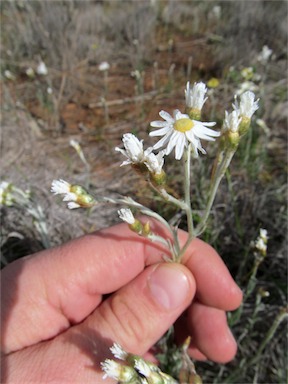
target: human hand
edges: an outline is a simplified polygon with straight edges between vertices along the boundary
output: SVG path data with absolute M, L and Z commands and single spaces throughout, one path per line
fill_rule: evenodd
M 110 356 L 109 348 L 115 341 L 129 352 L 144 355 L 176 320 L 176 329 L 180 339 L 190 334 L 193 340 L 188 352 L 196 359 L 209 359 L 223 363 L 232 359 L 236 352 L 236 343 L 227 325 L 225 311 L 236 309 L 241 303 L 242 295 L 221 259 L 209 245 L 197 239 L 192 242 L 184 257 L 184 264 L 160 263 L 165 251 L 159 246 L 131 232 L 126 224 L 120 224 L 93 234 L 87 235 L 56 248 L 43 251 L 37 254 L 20 259 L 4 268 L 2 275 L 2 376 L 2 383 L 78 383 L 101 383 L 103 375 L 99 363 Z M 164 236 L 166 231 L 156 222 L 151 222 L 151 228 Z M 184 242 L 187 234 L 180 230 L 179 237 Z

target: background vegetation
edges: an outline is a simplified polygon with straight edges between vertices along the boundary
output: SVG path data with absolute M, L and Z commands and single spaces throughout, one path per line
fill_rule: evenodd
M 229 317 L 239 345 L 238 355 L 233 362 L 224 366 L 210 363 L 197 363 L 196 368 L 206 383 L 285 383 L 287 379 L 287 348 L 286 327 L 282 319 L 287 300 L 286 272 L 287 239 L 286 234 L 287 110 L 287 1 L 182 1 L 170 0 L 78 1 L 14 0 L 1 2 L 1 81 L 2 113 L 1 176 L 24 190 L 31 189 L 32 203 L 42 206 L 50 246 L 59 244 L 75 236 L 108 226 L 118 220 L 113 207 L 101 207 L 90 213 L 70 211 L 50 197 L 49 189 L 53 178 L 64 178 L 73 183 L 90 183 L 90 189 L 96 194 L 133 194 L 144 203 L 157 206 L 167 218 L 172 219 L 177 212 L 166 210 L 141 181 L 127 169 L 119 169 L 120 160 L 113 147 L 120 144 L 123 133 L 132 131 L 146 140 L 150 121 L 157 120 L 160 108 L 169 111 L 184 107 L 184 88 L 187 80 L 208 82 L 210 96 L 204 108 L 205 121 L 214 120 L 221 127 L 225 109 L 230 109 L 234 94 L 241 91 L 241 83 L 249 81 L 249 86 L 261 100 L 249 134 L 245 137 L 221 186 L 208 229 L 202 237 L 217 249 L 247 296 L 242 309 Z M 43 240 L 31 214 L 19 207 L 1 207 L 1 237 L 2 265 L 44 247 Z M 193 165 L 194 183 L 193 206 L 201 213 L 216 147 L 211 144 L 206 155 Z M 260 227 L 268 230 L 268 255 L 259 263 L 250 244 L 258 237 Z M 69 143 L 71 138 L 79 141 L 90 165 L 89 173 Z M 169 181 L 172 193 L 179 193 L 179 171 L 168 161 L 167 165 L 174 174 Z M 264 62 L 259 55 L 265 44 L 274 52 Z M 44 75 L 36 72 L 40 62 L 45 62 L 48 72 Z M 98 68 L 106 60 L 111 68 L 105 73 Z

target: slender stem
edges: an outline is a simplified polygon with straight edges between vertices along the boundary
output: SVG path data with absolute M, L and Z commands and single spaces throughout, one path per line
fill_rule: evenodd
M 212 206 L 214 202 L 219 185 L 230 163 L 235 152 L 236 151 L 229 151 L 229 152 L 225 154 L 225 156 L 223 160 L 219 165 L 215 175 L 214 182 L 213 182 L 209 196 L 209 198 L 203 217 L 196 229 L 196 236 L 198 236 L 202 233 L 206 226 L 209 215 L 211 211 Z
M 189 245 L 194 238 L 195 237 L 194 232 L 194 227 L 192 211 L 191 204 L 191 156 L 192 146 L 190 143 L 188 147 L 184 153 L 184 191 L 185 207 L 185 211 L 187 219 L 188 234 L 188 238 L 178 255 L 178 261 L 180 261 L 182 257 L 185 253 Z
M 156 187 L 155 190 L 167 201 L 173 204 L 182 210 L 186 211 L 187 209 L 185 202 L 177 199 L 173 196 L 168 193 L 164 188 L 159 189 L 159 190 Z
M 156 192 L 166 201 L 170 202 L 182 210 L 186 210 L 186 206 L 184 202 L 177 199 L 173 196 L 168 193 L 164 188 L 156 188 L 151 181 L 149 181 L 150 187 Z M 178 237 L 177 232 L 178 231 L 174 229 L 169 225 L 170 230 L 173 236 L 175 251 L 178 254 L 180 251 L 180 246 Z
M 169 224 L 162 216 L 148 208 L 139 203 L 135 202 L 132 198 L 128 197 L 120 198 L 115 198 L 117 199 L 106 197 L 102 197 L 102 201 L 106 203 L 119 204 L 124 204 L 128 206 L 133 207 L 137 209 L 143 214 L 154 218 L 164 225 L 169 231 L 173 238 L 174 240 L 174 232 L 170 225 Z
M 189 236 L 193 237 L 194 228 L 192 212 L 191 205 L 191 152 L 191 145 L 190 143 L 188 147 L 185 151 L 184 156 L 184 190 L 186 207 L 187 223 Z

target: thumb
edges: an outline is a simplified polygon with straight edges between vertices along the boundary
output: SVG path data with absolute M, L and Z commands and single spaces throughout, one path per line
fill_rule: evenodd
M 96 329 L 103 339 L 118 343 L 131 353 L 144 354 L 169 328 L 189 305 L 195 294 L 196 284 L 191 272 L 184 265 L 173 263 L 161 263 L 148 267 L 132 281 L 115 293 L 102 303 L 88 319 L 82 325 L 88 329 Z

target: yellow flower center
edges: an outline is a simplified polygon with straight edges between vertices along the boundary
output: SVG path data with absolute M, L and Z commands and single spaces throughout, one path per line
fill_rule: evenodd
M 174 125 L 174 129 L 178 131 L 183 133 L 192 129 L 194 125 L 193 121 L 191 119 L 187 118 L 183 118 L 175 121 Z

